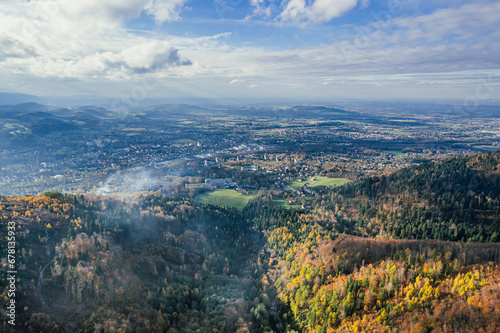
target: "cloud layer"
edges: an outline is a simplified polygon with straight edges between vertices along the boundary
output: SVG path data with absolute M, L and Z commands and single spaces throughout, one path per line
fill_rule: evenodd
M 148 91 L 149 95 L 174 94 L 205 96 L 247 96 L 272 95 L 291 96 L 296 94 L 326 96 L 358 87 L 370 87 L 373 94 L 382 89 L 400 89 L 404 86 L 418 94 L 425 90 L 432 95 L 440 86 L 452 95 L 456 86 L 473 91 L 482 74 L 497 77 L 500 66 L 500 29 L 500 1 L 474 0 L 463 3 L 459 0 L 440 0 L 439 7 L 423 11 L 396 9 L 390 6 L 373 8 L 370 1 L 344 0 L 250 0 L 247 17 L 227 25 L 225 20 L 214 19 L 195 34 L 166 34 L 171 22 L 181 22 L 187 5 L 196 5 L 195 0 L 100 0 L 41 0 L 27 1 L 5 0 L 0 6 L 0 84 L 12 90 L 37 94 L 52 93 L 56 89 L 65 90 L 63 94 L 74 94 L 103 92 L 119 95 L 134 88 L 143 78 L 155 79 L 157 91 Z M 370 16 L 361 23 L 334 25 L 335 18 L 357 10 L 365 10 Z M 128 21 L 149 16 L 156 27 L 140 31 L 125 28 Z M 243 31 L 252 36 L 253 25 L 265 25 L 271 42 L 264 45 L 258 37 L 242 39 Z M 300 40 L 299 36 L 310 31 L 332 35 L 316 43 Z M 499 86 L 493 95 L 500 96 Z M 495 86 L 499 84 L 494 80 L 488 84 Z

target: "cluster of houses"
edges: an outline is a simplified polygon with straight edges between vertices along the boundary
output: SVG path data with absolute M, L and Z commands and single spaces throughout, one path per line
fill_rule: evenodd
M 243 194 L 248 194 L 248 190 L 247 190 L 243 188 L 238 186 L 238 187 L 235 188 L 235 191 Z
M 309 187 L 309 183 L 305 182 L 304 186 L 298 188 L 295 192 L 297 194 L 302 196 L 311 195 L 318 197 L 319 195 L 316 191 Z M 311 181 L 315 181 L 317 179 L 313 177 L 312 176 Z M 301 181 L 300 179 L 299 181 Z

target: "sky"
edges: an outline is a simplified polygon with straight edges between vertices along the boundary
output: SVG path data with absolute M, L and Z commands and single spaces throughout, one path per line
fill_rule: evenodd
M 451 0 L 212 0 L 1 0 L 0 8 L 0 91 L 32 94 L 40 96 L 93 96 L 117 98 L 124 103 L 133 104 L 147 98 L 221 99 L 276 100 L 297 99 L 325 101 L 341 98 L 395 99 L 404 98 L 454 98 L 466 104 L 480 104 L 500 97 L 500 1 L 476 0 L 469 1 Z

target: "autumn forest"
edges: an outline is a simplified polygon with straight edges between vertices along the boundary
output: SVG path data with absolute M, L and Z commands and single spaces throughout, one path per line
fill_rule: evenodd
M 242 210 L 199 203 L 188 192 L 177 196 L 147 193 L 125 196 L 76 195 L 47 192 L 39 196 L 0 197 L 0 225 L 6 231 L 8 221 L 16 221 L 18 281 L 18 315 L 16 331 L 25 332 L 351 332 L 498 332 L 500 328 L 500 243 L 500 185 L 500 153 L 488 153 L 421 164 L 388 174 L 362 178 L 342 186 L 332 187 L 306 200 L 310 209 L 288 209 L 273 204 L 274 191 L 262 189 Z M 2 285 L 1 305 L 6 306 L 6 286 Z M 1 251 L 6 251 L 7 242 L 3 242 Z M 2 311 L 2 321 L 8 320 Z M 1 331 L 13 331 L 5 326 Z

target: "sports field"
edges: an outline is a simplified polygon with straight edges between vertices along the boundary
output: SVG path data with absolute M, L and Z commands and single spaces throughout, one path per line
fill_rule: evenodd
M 244 208 L 247 204 L 250 199 L 253 198 L 253 195 L 245 195 L 234 190 L 230 189 L 222 189 L 218 190 L 204 193 L 196 196 L 195 200 L 201 203 L 214 205 L 226 207 L 234 207 L 240 210 Z
M 316 181 L 312 181 L 309 179 L 303 179 L 302 182 L 295 181 L 291 182 L 290 186 L 295 190 L 300 187 L 304 186 L 306 182 L 307 183 L 309 184 L 309 187 L 326 186 L 340 186 L 348 182 L 349 182 L 349 180 L 344 178 L 330 178 L 318 176 L 315 176 Z

